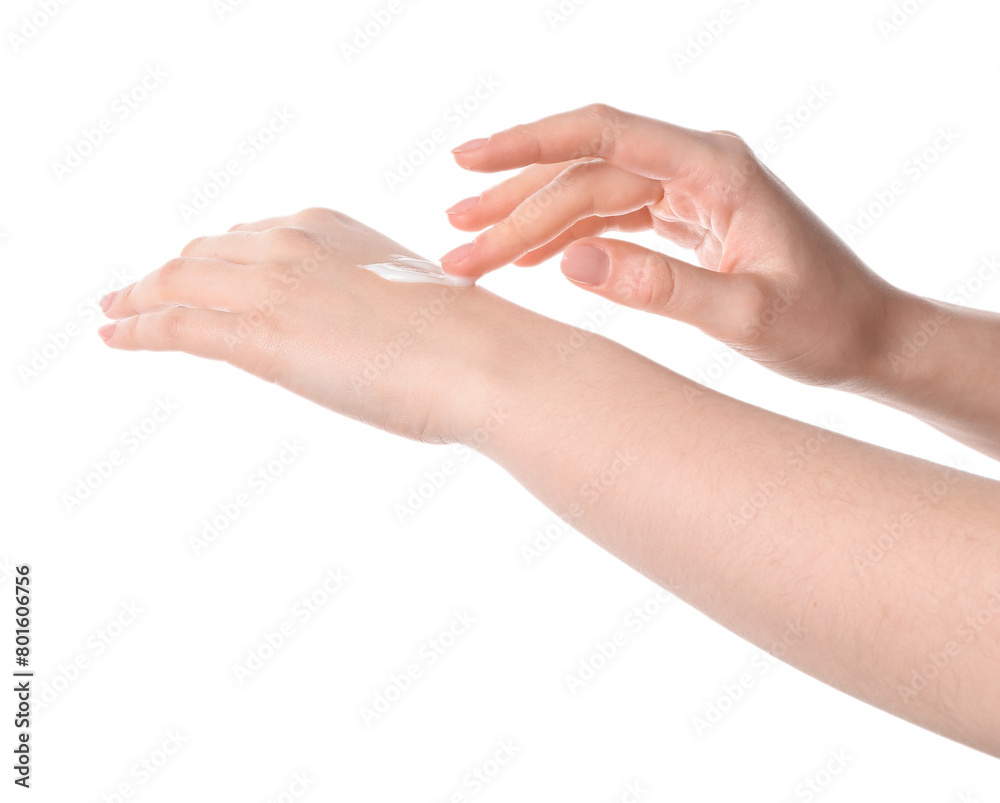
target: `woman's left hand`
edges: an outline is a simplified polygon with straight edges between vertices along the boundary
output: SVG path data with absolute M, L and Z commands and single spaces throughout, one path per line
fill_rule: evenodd
M 178 256 L 147 276 L 101 300 L 107 315 L 117 321 L 99 330 L 110 347 L 127 350 L 175 350 L 225 361 L 331 409 L 404 436 L 434 442 L 460 441 L 481 425 L 489 413 L 486 376 L 504 361 L 518 358 L 514 340 L 527 344 L 527 336 L 507 328 L 513 314 L 556 325 L 509 303 L 480 288 L 391 282 L 357 266 L 384 261 L 393 254 L 416 257 L 413 252 L 350 217 L 328 209 L 308 209 L 294 215 L 235 226 L 227 233 L 194 239 Z

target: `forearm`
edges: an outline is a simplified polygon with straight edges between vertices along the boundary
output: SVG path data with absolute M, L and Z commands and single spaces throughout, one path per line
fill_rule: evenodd
M 901 293 L 895 300 L 889 315 L 889 332 L 882 355 L 872 370 L 873 382 L 863 391 L 864 395 L 920 418 L 946 434 L 996 459 L 1000 459 L 1000 315 Z
M 554 328 L 553 338 L 534 342 L 524 359 L 505 360 L 489 391 L 510 418 L 487 440 L 474 445 L 504 467 L 539 499 L 604 548 L 739 635 L 768 650 L 793 626 L 803 634 L 783 656 L 790 664 L 865 701 L 979 749 L 1000 757 L 1000 527 L 1000 487 L 991 481 L 866 444 L 761 410 L 705 389 L 608 340 L 590 334 L 581 348 L 567 347 L 566 333 Z M 942 671 L 925 673 L 923 668 L 942 652 L 948 663 Z M 929 675 L 925 687 L 913 672 Z

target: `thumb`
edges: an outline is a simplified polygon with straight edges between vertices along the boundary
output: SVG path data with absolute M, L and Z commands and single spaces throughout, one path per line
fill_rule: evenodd
M 760 305 L 762 294 L 756 277 L 749 274 L 726 274 L 698 267 L 629 242 L 605 238 L 582 238 L 566 248 L 560 265 L 564 275 L 579 286 L 623 305 L 672 318 L 695 326 L 716 339 L 737 342 Z

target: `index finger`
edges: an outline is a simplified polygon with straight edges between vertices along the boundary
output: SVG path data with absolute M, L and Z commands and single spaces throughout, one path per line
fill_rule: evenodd
M 492 172 L 524 167 L 531 164 L 548 164 L 586 157 L 602 159 L 615 166 L 648 178 L 668 180 L 686 172 L 719 166 L 723 151 L 716 136 L 710 133 L 682 127 L 643 116 L 625 112 L 603 104 L 593 104 L 579 109 L 550 116 L 532 123 L 519 125 L 492 135 L 487 140 L 476 140 L 457 147 L 452 153 L 461 167 L 482 172 Z

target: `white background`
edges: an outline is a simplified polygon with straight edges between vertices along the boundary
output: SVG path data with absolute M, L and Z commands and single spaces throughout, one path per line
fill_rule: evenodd
M 194 236 L 315 205 L 339 208 L 432 259 L 469 239 L 450 227 L 442 210 L 498 180 L 457 169 L 447 150 L 468 139 L 596 100 L 695 128 L 735 130 L 756 146 L 775 140 L 766 162 L 879 272 L 904 288 L 955 301 L 986 257 L 997 256 L 998 5 L 982 1 L 908 2 L 890 31 L 890 2 L 618 2 L 485 4 L 440 0 L 402 0 L 386 26 L 349 58 L 344 47 L 385 3 L 247 0 L 224 13 L 210 0 L 154 4 L 104 0 L 58 4 L 10 0 L 0 13 L 2 90 L 0 252 L 3 268 L 3 528 L 0 539 L 3 672 L 11 667 L 12 565 L 28 561 L 33 571 L 35 696 L 33 731 L 33 790 L 12 792 L 11 769 L 2 770 L 2 799 L 101 802 L 131 783 L 131 800 L 292 800 L 295 772 L 310 779 L 302 800 L 442 801 L 557 800 L 612 803 L 640 784 L 642 801 L 807 800 L 806 780 L 817 779 L 823 800 L 1000 801 L 998 762 L 849 698 L 770 658 L 676 599 L 657 606 L 656 586 L 558 521 L 496 466 L 464 450 L 406 442 L 349 421 L 227 366 L 180 354 L 116 353 L 99 341 L 93 303 L 124 273 L 130 281 L 161 265 Z M 798 386 L 738 357 L 690 328 L 621 308 L 597 326 L 602 333 L 733 396 L 902 451 L 1000 478 L 997 465 L 901 414 L 835 392 Z M 483 286 L 555 318 L 583 325 L 601 301 L 564 281 L 554 260 L 536 269 L 506 268 L 483 279 Z M 618 629 L 629 641 L 583 689 L 572 694 L 566 678 Z M 189 540 L 242 491 L 253 501 L 211 546 L 195 555 Z M 286 620 L 295 632 L 242 684 L 233 670 Z M 886 213 L 853 240 L 844 228 L 897 179 L 906 185 Z M 185 221 L 182 209 L 233 158 L 242 169 L 204 210 Z M 411 662 L 422 674 L 374 723 L 361 715 Z M 338 567 L 350 578 L 306 623 L 293 612 Z M 248 478 L 278 457 L 287 438 L 305 449 L 258 495 Z M 116 448 L 125 461 L 70 510 L 66 497 Z M 420 508 L 401 519 L 398 506 L 448 460 L 455 469 Z M 431 666 L 427 644 L 466 611 L 477 621 Z M 278 109 L 295 118 L 248 162 L 246 143 Z M 447 135 L 401 184 L 389 180 L 435 127 Z M 153 776 L 132 771 L 174 732 L 184 744 Z M 465 782 L 507 741 L 517 750 L 482 789 Z M 131 449 L 122 438 L 151 415 L 161 399 L 177 408 Z M 972 284 L 966 303 L 1000 311 L 1000 280 Z M 166 74 L 126 116 L 120 101 L 152 69 Z M 914 175 L 914 161 L 949 126 L 959 138 Z M 530 565 L 522 549 L 547 528 L 559 537 Z M 729 706 L 725 689 L 746 672 L 754 684 Z M 89 150 L 85 134 L 107 116 L 113 129 Z M 728 709 L 709 730 L 695 728 L 713 704 Z M 655 614 L 637 631 L 629 612 L 647 602 Z M 849 758 L 838 776 L 821 774 L 837 750 Z M 10 765 L 13 728 L 3 727 L 3 767 Z M 71 151 L 88 151 L 75 169 L 61 170 Z M 9 691 L 1 704 L 6 724 L 15 702 Z M 139 616 L 112 625 L 134 603 Z M 44 24 L 25 37 L 26 18 Z

